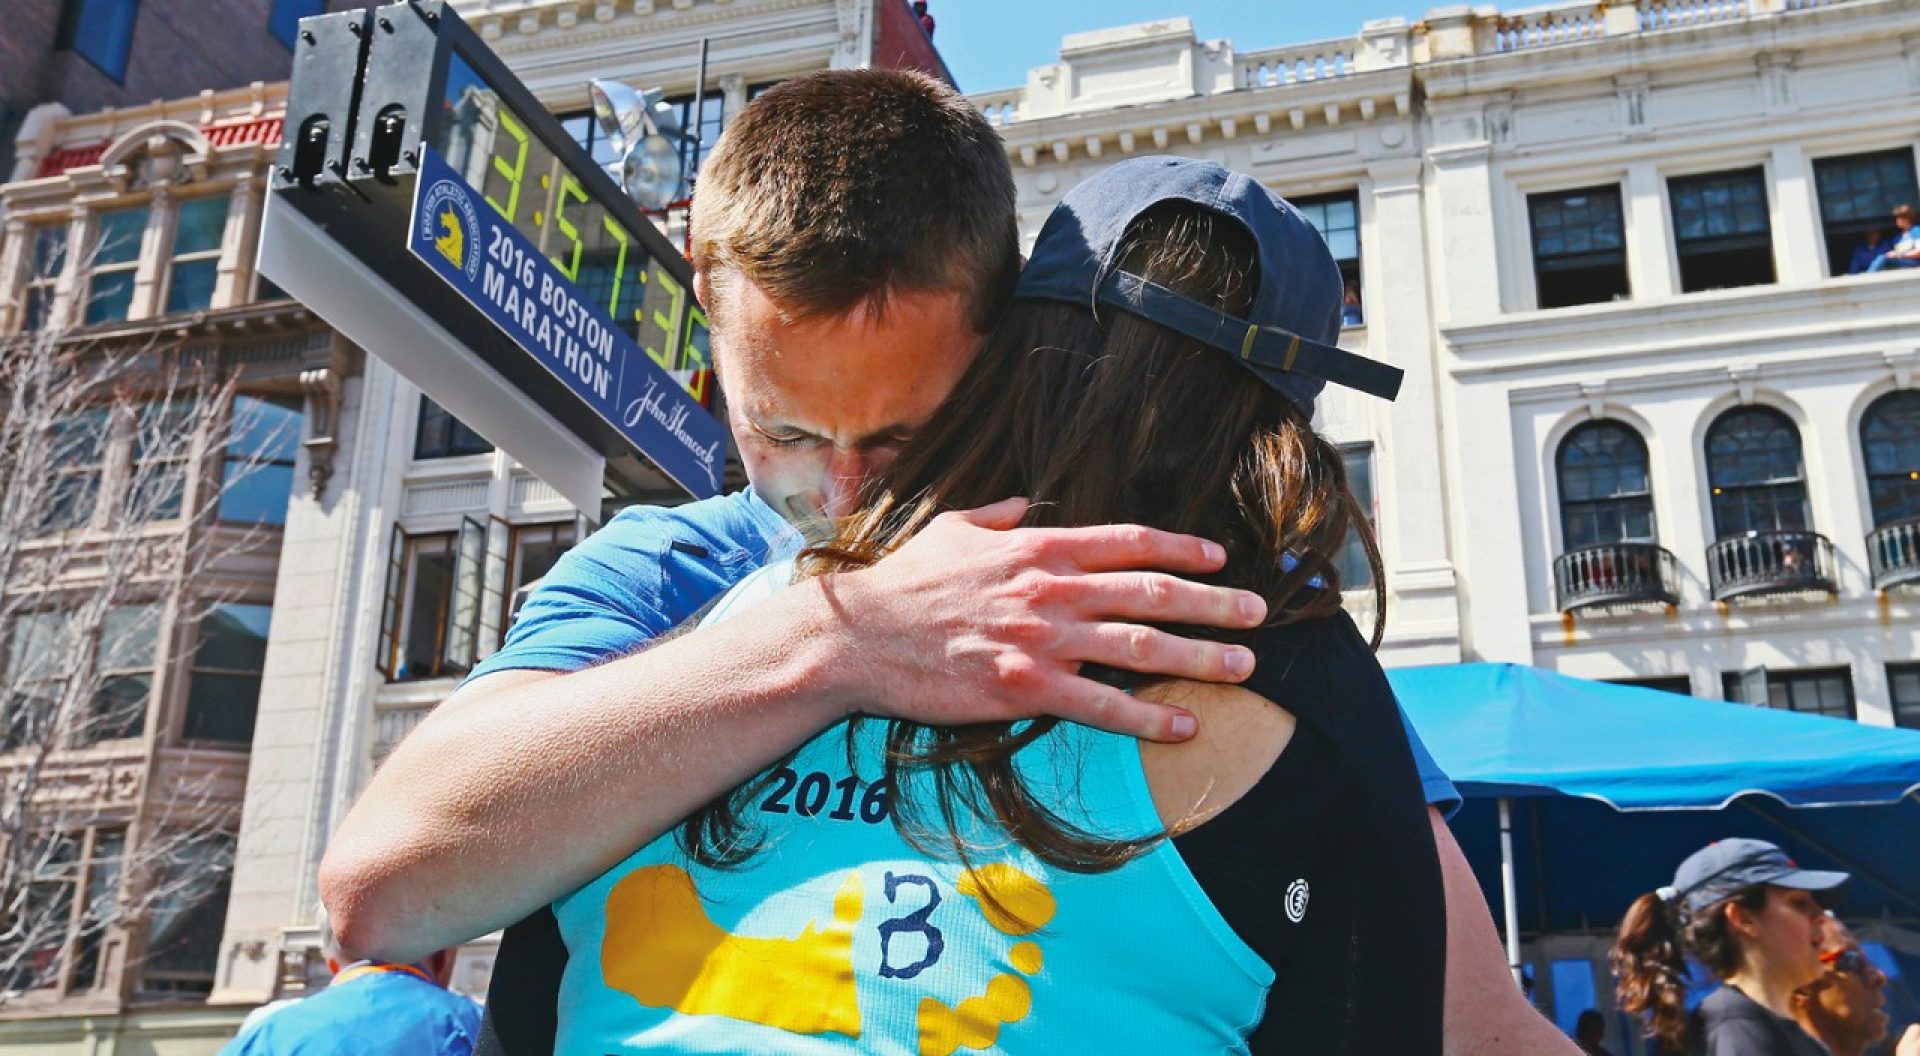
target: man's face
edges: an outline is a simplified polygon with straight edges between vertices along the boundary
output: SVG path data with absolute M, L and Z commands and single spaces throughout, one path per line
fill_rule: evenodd
M 1811 1033 L 1843 1050 L 1862 1048 L 1885 1036 L 1890 1021 L 1883 1008 L 1886 977 L 1863 956 L 1848 959 L 1858 965 L 1851 970 L 1835 965 L 1815 982 L 1804 988 L 1804 1003 L 1797 1008 L 1798 1017 Z M 1858 946 L 1850 946 L 1851 951 L 1858 953 Z
M 963 294 L 951 291 L 911 292 L 894 295 L 880 318 L 863 306 L 839 317 L 790 319 L 753 282 L 734 274 L 725 285 L 723 319 L 715 319 L 712 345 L 728 401 L 730 426 L 752 486 L 770 506 L 804 530 L 817 534 L 829 519 L 852 511 L 862 483 L 891 463 L 903 443 L 933 415 L 978 351 L 983 338 L 972 329 Z M 710 290 L 701 276 L 701 295 L 711 305 Z

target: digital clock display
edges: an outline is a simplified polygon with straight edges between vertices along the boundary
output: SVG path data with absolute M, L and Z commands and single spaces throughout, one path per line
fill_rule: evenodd
M 710 405 L 711 365 L 707 319 L 689 290 L 647 250 L 645 242 L 589 190 L 589 184 L 563 162 L 465 59 L 450 53 L 442 105 L 445 109 L 431 145 L 484 200 L 576 286 L 582 299 L 604 310 L 619 328 L 702 404 Z

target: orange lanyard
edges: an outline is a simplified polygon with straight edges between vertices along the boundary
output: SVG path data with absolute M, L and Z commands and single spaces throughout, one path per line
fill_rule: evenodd
M 424 972 L 414 966 L 379 962 L 358 964 L 343 970 L 335 976 L 330 985 L 338 986 L 364 976 L 396 972 L 406 973 L 428 982 L 433 982 Z

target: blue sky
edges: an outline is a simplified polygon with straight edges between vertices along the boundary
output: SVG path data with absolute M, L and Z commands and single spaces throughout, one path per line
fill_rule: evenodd
M 963 91 L 971 92 L 1022 85 L 1028 68 L 1056 62 L 1061 35 L 1183 15 L 1191 18 L 1200 39 L 1227 38 L 1243 51 L 1355 34 L 1366 19 L 1398 16 L 1416 19 L 1442 0 L 1423 3 L 1404 0 L 1148 0 L 929 0 L 929 10 L 938 20 L 935 41 Z

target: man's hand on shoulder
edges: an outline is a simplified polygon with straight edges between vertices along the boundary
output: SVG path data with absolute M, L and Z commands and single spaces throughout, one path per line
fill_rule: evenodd
M 1267 616 L 1264 600 L 1249 591 L 1199 584 L 1180 576 L 1218 571 L 1225 552 L 1214 542 L 1130 525 L 1060 528 L 1017 528 L 1028 502 L 1014 498 L 982 509 L 943 514 L 897 551 L 868 569 L 824 577 L 815 584 L 832 612 L 831 632 L 843 634 L 850 668 L 832 676 L 858 711 L 934 724 L 958 724 L 1052 716 L 1159 741 L 1185 740 L 1194 730 L 1194 718 L 1183 709 L 1142 700 L 1079 675 L 1081 664 L 1094 663 L 1154 675 L 1213 682 L 1238 682 L 1252 672 L 1253 654 L 1243 647 L 1181 637 L 1146 625 L 1184 624 L 1236 629 L 1255 627 Z

